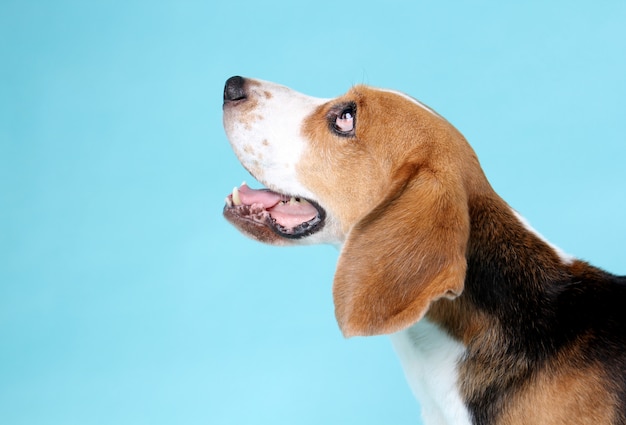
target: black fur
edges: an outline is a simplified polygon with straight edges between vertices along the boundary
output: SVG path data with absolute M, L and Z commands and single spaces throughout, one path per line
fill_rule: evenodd
M 541 370 L 562 351 L 579 344 L 581 355 L 570 360 L 584 365 L 597 364 L 603 365 L 607 380 L 620 404 L 622 415 L 616 419 L 616 424 L 626 424 L 626 277 L 616 276 L 579 261 L 564 265 L 552 248 L 537 236 L 524 228 L 505 205 L 493 199 L 475 199 L 470 205 L 471 233 L 467 256 L 468 267 L 463 298 L 476 309 L 495 319 L 499 326 L 489 337 L 498 339 L 498 344 L 482 344 L 479 338 L 468 346 L 468 353 L 463 365 L 468 370 L 484 366 L 492 367 L 498 379 L 488 381 L 484 386 L 471 389 L 466 395 L 466 401 L 476 424 L 492 424 L 506 405 L 509 396 L 524 387 L 535 371 Z

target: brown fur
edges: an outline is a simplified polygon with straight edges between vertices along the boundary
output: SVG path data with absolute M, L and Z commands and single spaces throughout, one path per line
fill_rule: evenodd
M 321 106 L 303 122 L 302 133 L 308 144 L 296 169 L 298 180 L 315 194 L 319 203 L 332 212 L 334 223 L 344 238 L 333 287 L 336 317 L 345 336 L 387 334 L 404 329 L 426 316 L 466 347 L 466 355 L 459 365 L 459 390 L 476 423 L 493 423 L 498 425 L 626 423 L 622 409 L 626 392 L 622 378 L 624 359 L 619 344 L 623 342 L 623 328 L 611 323 L 621 321 L 614 304 L 607 315 L 572 326 L 567 320 L 579 318 L 575 307 L 605 308 L 606 293 L 586 305 L 579 294 L 588 294 L 596 284 L 623 295 L 616 278 L 577 260 L 567 264 L 550 245 L 524 226 L 509 207 L 491 188 L 471 147 L 453 126 L 436 114 L 396 94 L 357 86 L 343 96 Z M 334 113 L 347 104 L 356 106 L 356 136 L 348 137 L 328 131 Z M 614 345 L 606 348 L 591 337 L 594 331 L 608 323 L 616 333 Z M 267 229 L 241 229 L 264 242 L 281 243 Z M 617 358 L 610 367 L 607 360 L 617 354 Z M 618 376 L 610 376 L 609 370 L 617 370 Z M 385 125 L 367 125 L 382 120 Z
M 366 87 L 356 87 L 342 98 L 320 108 L 302 126 L 310 147 L 298 169 L 300 179 L 315 191 L 324 204 L 330 206 L 348 235 L 337 266 L 333 292 L 338 323 L 345 336 L 391 333 L 411 325 L 428 312 L 427 316 L 465 344 L 470 360 L 461 365 L 461 391 L 467 400 L 483 396 L 488 388 L 512 388 L 534 376 L 522 389 L 506 391 L 490 406 L 500 425 L 535 424 L 611 423 L 615 403 L 610 402 L 601 368 L 588 365 L 578 369 L 570 362 L 556 361 L 543 371 L 535 371 L 532 357 L 516 354 L 498 320 L 476 308 L 462 293 L 467 266 L 466 257 L 490 261 L 489 255 L 498 255 L 506 273 L 527 275 L 527 282 L 558 281 L 565 273 L 554 250 L 523 226 L 489 185 L 472 150 L 462 136 L 442 118 L 410 102 L 399 102 L 394 95 L 378 92 L 373 95 Z M 374 116 L 389 115 L 390 125 L 386 127 L 361 126 L 355 139 L 337 137 L 327 130 L 327 115 L 332 105 L 355 102 L 358 123 L 368 122 Z M 586 269 L 574 263 L 575 273 Z
M 530 424 L 563 425 L 606 424 L 614 423 L 615 415 L 616 401 L 611 393 L 607 389 L 603 368 L 596 364 L 580 365 L 567 358 L 559 358 L 553 362 L 551 366 L 535 373 L 535 377 L 531 381 L 517 396 L 511 399 L 508 408 L 504 409 L 498 420 L 498 424 L 505 425 L 523 425 Z M 574 352 L 567 355 L 578 359 L 578 353 Z
M 346 233 L 351 229 L 340 258 L 334 284 L 334 294 L 337 318 L 344 335 L 370 335 L 397 331 L 419 320 L 426 312 L 431 302 L 442 297 L 454 297 L 462 291 L 465 271 L 465 253 L 469 229 L 466 187 L 477 184 L 488 185 L 477 164 L 477 159 L 461 135 L 442 118 L 409 101 L 398 104 L 396 94 L 376 92 L 360 85 L 332 103 L 355 102 L 358 113 L 358 123 L 385 114 L 391 114 L 390 119 L 398 124 L 386 128 L 362 126 L 356 139 L 347 139 L 328 133 L 327 115 L 332 105 L 321 106 L 303 125 L 303 133 L 311 143 L 297 171 L 302 182 L 312 188 L 321 201 L 332 209 Z M 390 145 L 386 140 L 396 140 Z M 367 97 L 367 103 L 360 101 Z

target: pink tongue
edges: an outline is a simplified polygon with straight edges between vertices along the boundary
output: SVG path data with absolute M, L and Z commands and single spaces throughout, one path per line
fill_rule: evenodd
M 318 213 L 315 207 L 306 201 L 290 203 L 288 198 L 275 192 L 268 190 L 256 190 L 249 188 L 245 183 L 238 188 L 240 199 L 244 205 L 261 204 L 266 209 L 277 223 L 286 228 L 293 228 L 316 217 Z M 284 201 L 287 203 L 280 203 Z
M 247 205 L 258 204 L 262 204 L 265 209 L 271 208 L 278 203 L 285 198 L 274 192 L 267 190 L 256 190 L 249 188 L 246 184 L 242 184 L 238 189 L 240 198 L 243 204 Z
M 317 211 L 308 201 L 307 203 L 283 204 L 279 204 L 269 210 L 271 216 L 282 226 L 286 228 L 293 228 L 305 222 L 307 222 L 313 219 L 317 216 Z

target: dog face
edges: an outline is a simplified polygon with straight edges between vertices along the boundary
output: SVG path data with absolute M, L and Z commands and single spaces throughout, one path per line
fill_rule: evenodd
M 309 97 L 282 86 L 262 81 L 233 77 L 227 81 L 224 92 L 224 125 L 228 139 L 243 166 L 268 189 L 254 191 L 244 184 L 226 198 L 225 217 L 245 234 L 260 241 L 273 244 L 330 243 L 343 246 L 333 288 L 337 318 L 345 335 L 368 335 L 394 332 L 407 327 L 421 318 L 432 301 L 442 297 L 456 297 L 462 290 L 466 265 L 465 254 L 469 233 L 468 196 L 488 187 L 475 155 L 460 133 L 439 115 L 415 100 L 401 93 L 357 85 L 335 100 Z

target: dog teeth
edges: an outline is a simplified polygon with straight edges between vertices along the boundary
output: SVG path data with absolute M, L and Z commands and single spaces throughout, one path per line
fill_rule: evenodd
M 225 200 L 225 202 L 228 207 L 232 207 L 233 205 L 233 203 L 231 199 L 229 198 L 231 197 L 226 197 Z
M 232 201 L 233 205 L 237 206 L 242 205 L 242 202 L 240 198 L 239 191 L 237 187 L 234 187 L 232 193 Z

